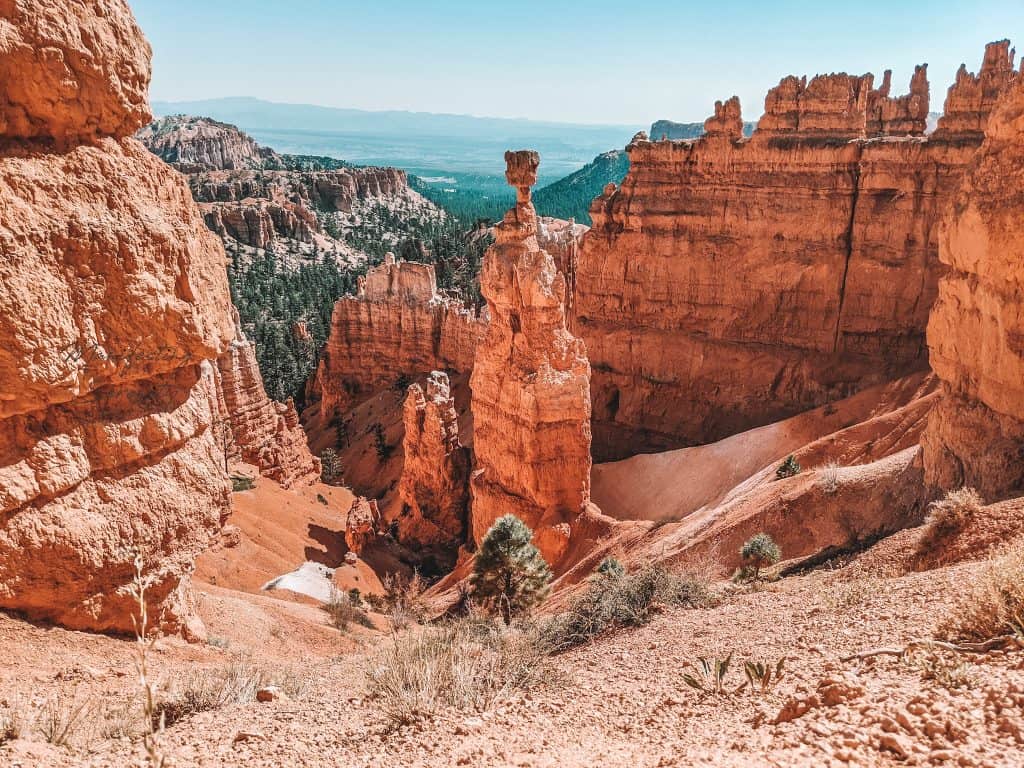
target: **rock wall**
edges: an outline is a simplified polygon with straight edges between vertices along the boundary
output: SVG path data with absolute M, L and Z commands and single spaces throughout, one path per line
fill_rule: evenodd
M 285 405 L 267 397 L 259 370 L 253 344 L 247 340 L 238 327 L 236 313 L 236 335 L 226 351 L 217 359 L 215 373 L 218 395 L 218 419 L 215 432 L 223 452 L 258 467 L 261 474 L 288 488 L 297 483 L 312 483 L 320 479 L 320 461 L 311 454 L 293 402 L 289 399 Z
M 356 297 L 344 297 L 335 304 L 329 336 L 310 393 L 321 398 L 321 412 L 326 419 L 350 409 L 382 387 L 394 385 L 401 376 L 413 376 L 436 370 L 467 372 L 472 369 L 475 350 L 487 322 L 460 302 L 444 298 L 438 294 L 433 266 L 408 262 L 397 262 L 390 253 L 383 264 L 369 271 Z
M 491 320 L 477 350 L 471 381 L 476 465 L 471 480 L 472 497 L 471 534 L 477 544 L 497 518 L 508 513 L 516 515 L 535 531 L 535 542 L 549 563 L 556 563 L 566 551 L 574 524 L 590 501 L 590 369 L 584 344 L 566 329 L 565 280 L 551 256 L 538 245 L 536 217 L 529 188 L 535 183 L 539 156 L 534 151 L 506 152 L 506 179 L 517 191 L 517 202 L 495 229 L 495 242 L 485 254 L 480 283 Z
M 200 633 L 190 612 L 186 589 L 194 558 L 218 531 L 229 506 L 227 484 L 213 430 L 216 396 L 212 362 L 233 336 L 223 248 L 205 226 L 183 179 L 129 136 L 150 118 L 146 100 L 150 50 L 123 0 L 84 3 L 65 0 L 0 0 L 0 351 L 0 607 L 80 629 L 131 632 L 134 603 L 129 593 L 135 552 L 142 554 L 152 621 L 168 630 Z
M 409 387 L 404 406 L 404 461 L 399 488 L 403 509 L 398 521 L 397 537 L 400 543 L 419 552 L 434 551 L 451 556 L 452 564 L 457 549 L 465 542 L 469 491 L 469 450 L 459 444 L 459 428 L 455 404 L 447 375 L 434 370 L 428 377 L 425 391 L 416 383 Z
M 985 143 L 969 169 L 940 236 L 940 257 L 949 270 L 939 284 L 939 293 L 928 326 L 931 365 L 942 381 L 943 393 L 922 440 L 927 484 L 940 491 L 972 485 L 988 502 L 1024 488 L 1024 272 L 1024 76 L 1017 83 L 988 122 Z
M 872 76 L 828 75 L 807 80 L 787 77 L 767 95 L 764 115 L 751 139 L 742 139 L 738 100 L 719 103 L 700 140 L 651 142 L 641 133 L 629 144 L 630 170 L 620 189 L 610 187 L 592 206 L 593 226 L 580 248 L 574 329 L 586 342 L 593 368 L 594 452 L 599 460 L 711 441 L 847 396 L 857 390 L 928 366 L 924 333 L 939 278 L 938 224 L 983 136 L 970 126 L 984 125 L 994 97 L 1007 84 L 1005 43 L 990 44 L 979 77 L 961 77 L 949 93 L 947 130 L 922 138 L 928 107 L 928 87 L 924 67 L 916 69 L 908 96 L 890 97 L 888 77 L 874 90 Z M 986 96 L 976 98 L 975 79 Z
M 262 148 L 249 136 L 234 126 L 203 117 L 178 115 L 165 117 L 146 126 L 137 134 L 137 138 L 152 152 L 168 163 L 174 165 L 183 172 L 190 173 L 207 170 L 229 170 L 260 169 L 269 163 L 280 165 L 283 161 L 273 151 Z

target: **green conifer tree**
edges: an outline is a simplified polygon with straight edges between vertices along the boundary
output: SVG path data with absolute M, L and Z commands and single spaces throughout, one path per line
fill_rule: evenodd
M 474 597 L 500 613 L 506 625 L 511 623 L 511 618 L 542 602 L 547 596 L 552 575 L 548 565 L 532 542 L 532 531 L 515 515 L 505 515 L 497 520 L 486 533 L 477 554 L 471 579 Z

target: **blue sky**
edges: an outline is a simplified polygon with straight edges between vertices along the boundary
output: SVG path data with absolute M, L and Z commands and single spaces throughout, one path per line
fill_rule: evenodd
M 895 91 L 903 93 L 915 63 L 928 62 L 933 111 L 939 111 L 948 85 L 961 61 L 976 71 L 986 41 L 1009 37 L 1024 51 L 1024 0 L 988 0 L 983 3 L 907 0 L 843 2 L 763 2 L 732 0 L 672 3 L 611 1 L 506 0 L 499 2 L 384 0 L 128 0 L 154 49 L 153 99 L 180 100 L 249 95 L 274 101 L 369 109 L 400 109 L 591 123 L 646 124 L 658 118 L 697 122 L 711 113 L 714 100 L 740 95 L 746 120 L 760 116 L 765 91 L 785 75 L 840 71 L 857 73 L 893 70 Z

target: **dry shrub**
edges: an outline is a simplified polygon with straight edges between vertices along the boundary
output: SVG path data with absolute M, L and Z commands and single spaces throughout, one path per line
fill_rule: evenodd
M 514 625 L 510 627 L 474 617 L 424 629 L 417 633 L 394 634 L 379 655 L 371 660 L 367 672 L 369 696 L 376 701 L 392 724 L 403 725 L 430 717 L 444 709 L 480 712 L 492 707 L 511 691 L 531 686 L 542 679 L 548 650 L 539 632 L 531 625 Z
M 952 613 L 940 624 L 938 632 L 940 636 L 955 641 L 981 642 L 1008 634 L 1019 634 L 1024 640 L 1024 544 L 1019 543 L 1003 554 L 992 560 L 965 597 L 961 599 Z
M 35 719 L 35 729 L 47 743 L 60 747 L 69 747 L 83 736 L 92 721 L 92 707 L 88 698 L 79 698 L 76 692 L 69 693 L 59 690 L 43 703 Z
M 328 614 L 332 625 L 340 630 L 346 630 L 352 622 L 368 628 L 374 628 L 373 623 L 363 608 L 355 601 L 350 593 L 332 588 L 330 599 L 323 607 Z
M 983 505 L 983 501 L 973 488 L 962 488 L 948 493 L 943 499 L 932 503 L 929 507 L 928 512 L 917 548 L 918 554 L 925 554 L 934 551 L 942 542 L 964 529 L 977 513 Z
M 270 685 L 277 685 L 290 698 L 300 698 L 307 689 L 309 674 L 297 673 L 295 669 L 286 668 L 273 673 L 244 659 L 237 659 L 226 666 L 217 668 L 193 668 L 169 685 L 167 695 L 157 702 L 152 715 L 155 728 L 162 720 L 166 727 L 193 715 L 233 705 L 254 702 L 257 689 Z
M 835 460 L 831 460 L 819 469 L 818 486 L 827 494 L 833 494 L 837 492 L 840 484 L 840 469 L 841 465 Z
M 400 631 L 415 623 L 424 623 L 428 614 L 428 606 L 422 595 L 428 586 L 417 570 L 409 577 L 404 577 L 400 574 L 386 574 L 382 582 L 385 592 L 383 596 L 373 596 L 371 606 L 382 613 L 387 613 L 392 631 Z
M 0 710 L 0 745 L 20 738 L 22 733 L 22 720 L 19 712 L 12 709 Z
M 586 591 L 572 602 L 567 611 L 548 622 L 543 630 L 548 644 L 556 652 L 584 644 L 597 636 L 621 627 L 640 626 L 649 622 L 653 616 L 666 606 L 703 607 L 714 603 L 707 581 L 691 574 L 676 574 L 659 565 L 648 565 L 635 573 L 618 576 L 594 575 Z
M 934 681 L 948 690 L 973 687 L 975 680 L 969 665 L 963 661 L 962 657 L 956 654 L 943 653 L 931 650 L 925 650 L 911 653 L 905 657 L 905 662 L 913 669 L 921 674 L 922 679 Z

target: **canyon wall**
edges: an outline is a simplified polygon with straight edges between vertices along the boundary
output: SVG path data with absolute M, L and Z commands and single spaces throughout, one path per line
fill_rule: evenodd
M 487 322 L 460 302 L 442 297 L 437 290 L 433 265 L 396 261 L 390 253 L 383 264 L 370 270 L 361 282 L 358 295 L 344 297 L 335 304 L 329 337 L 311 387 L 311 395 L 321 399 L 321 412 L 325 420 L 350 409 L 382 387 L 396 384 L 400 376 L 413 377 L 433 370 L 467 372 L 472 369 L 475 350 Z
M 234 126 L 202 117 L 177 115 L 163 118 L 144 127 L 136 136 L 151 152 L 184 173 L 192 173 L 209 170 L 228 170 L 261 169 L 268 165 L 279 165 L 284 161 L 271 150 L 260 147 L 252 138 Z
M 908 96 L 890 97 L 888 75 L 876 90 L 871 76 L 829 75 L 811 79 L 787 77 L 765 97 L 765 113 L 752 137 L 744 140 L 738 99 L 719 103 L 702 139 L 651 142 L 641 133 L 629 144 L 630 170 L 619 189 L 611 186 L 592 205 L 593 226 L 579 250 L 574 329 L 586 342 L 592 366 L 594 453 L 600 459 L 711 441 L 847 396 L 858 389 L 928 367 L 925 329 L 941 271 L 938 255 L 938 224 L 983 136 L 981 132 L 995 99 L 1015 77 L 1007 42 L 990 44 L 979 76 L 961 74 L 947 96 L 947 114 L 934 136 L 923 137 L 929 104 L 925 68 L 916 68 Z
M 584 344 L 566 329 L 565 280 L 551 256 L 537 243 L 538 222 L 529 191 L 536 179 L 539 156 L 534 151 L 506 152 L 506 179 L 517 190 L 517 202 L 495 229 L 495 243 L 485 252 L 480 285 L 491 318 L 477 351 L 471 379 L 476 467 L 472 475 L 471 535 L 478 544 L 495 520 L 505 514 L 515 514 L 534 531 L 534 541 L 549 563 L 555 564 L 567 550 L 574 523 L 590 501 L 590 369 Z
M 144 149 L 130 134 L 150 119 L 147 101 L 150 49 L 123 0 L 84 3 L 61 0 L 0 0 L 0 367 L 0 607 L 80 629 L 131 632 L 135 604 L 129 592 L 136 551 L 142 556 L 151 621 L 168 630 L 198 633 L 186 591 L 194 558 L 218 531 L 229 507 L 228 489 L 213 429 L 217 398 L 212 364 L 233 337 L 223 248 L 207 229 L 182 177 Z
M 951 490 L 966 485 L 974 487 L 990 502 L 1024 487 L 1024 244 L 1024 76 L 988 120 L 985 143 L 970 167 L 940 234 L 940 257 L 949 270 L 939 284 L 939 293 L 928 326 L 931 365 L 942 381 L 942 395 L 922 440 L 927 483 L 935 490 Z M 959 118 L 954 125 L 965 125 Z

